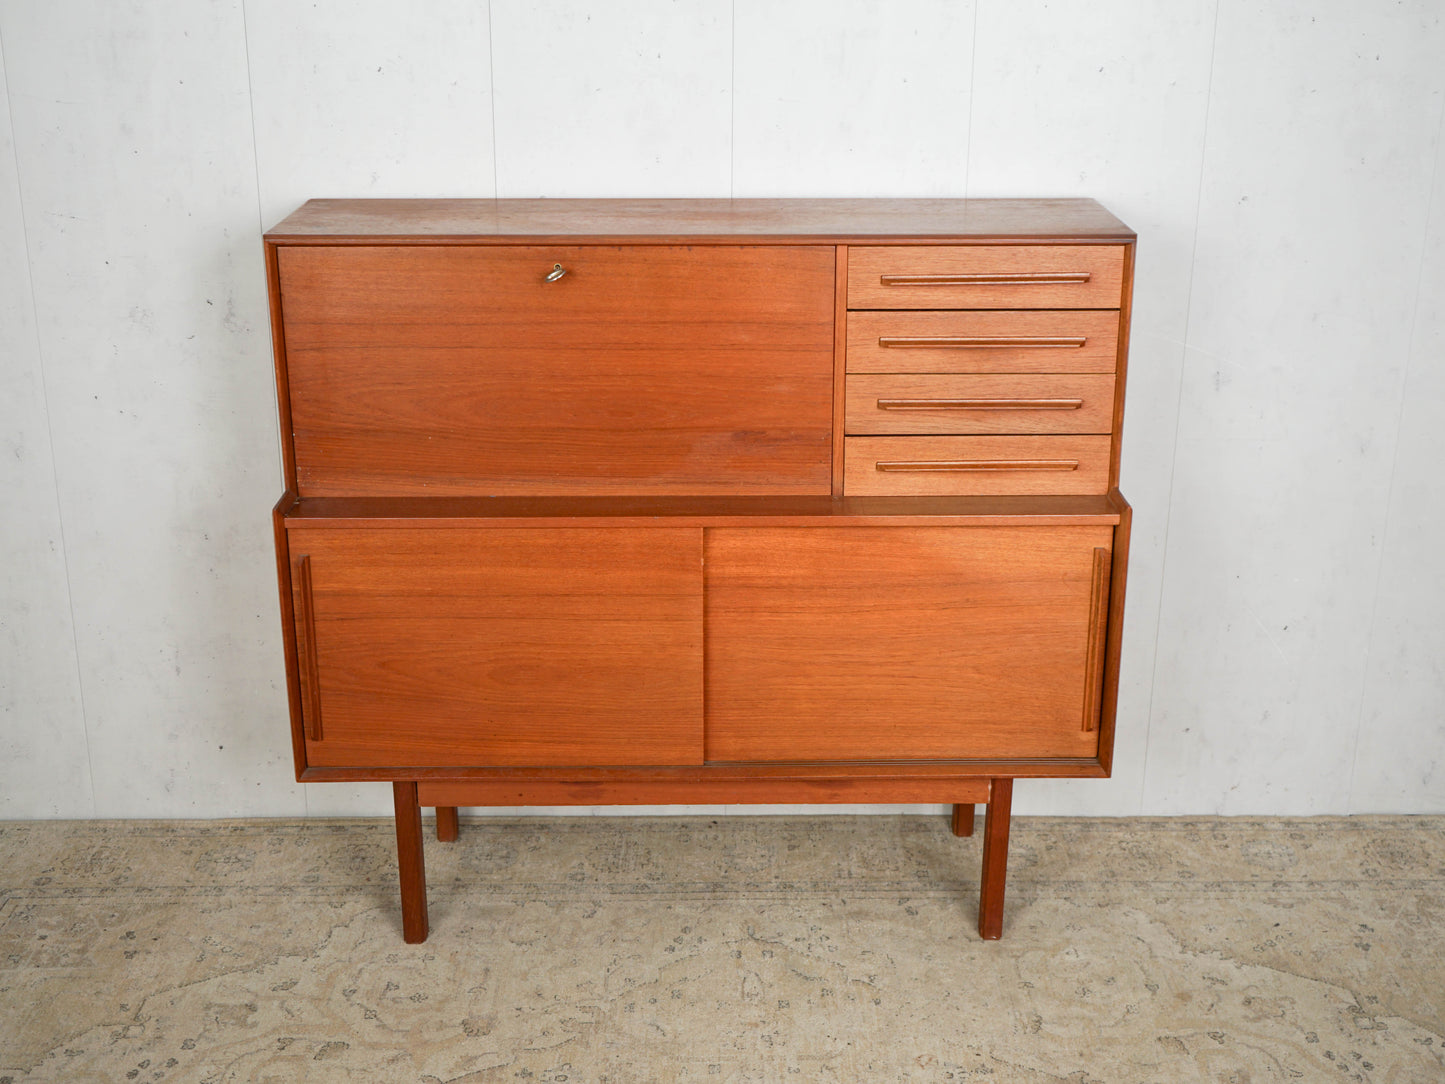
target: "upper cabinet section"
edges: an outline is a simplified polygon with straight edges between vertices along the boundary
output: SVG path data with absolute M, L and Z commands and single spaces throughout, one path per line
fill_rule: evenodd
M 835 306 L 834 249 L 825 246 L 519 245 L 281 245 L 277 260 L 297 483 L 303 496 L 827 494 L 830 483 Z
M 1115 483 L 1133 232 L 1092 200 L 311 200 L 266 235 L 287 484 L 301 498 L 807 496 L 857 494 L 1103 493 Z M 1041 450 L 991 439 L 1059 435 L 1040 468 Z M 922 441 L 942 437 L 990 438 L 964 447 Z M 1052 378 L 999 381 L 1010 374 Z

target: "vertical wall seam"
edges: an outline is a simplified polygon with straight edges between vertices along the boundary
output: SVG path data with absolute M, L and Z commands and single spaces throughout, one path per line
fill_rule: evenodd
M 497 128 L 496 117 L 495 57 L 493 21 L 493 0 L 488 0 L 487 11 L 489 82 L 489 102 L 491 118 L 491 137 L 493 164 L 493 200 L 501 197 L 499 188 Z
M 258 230 L 257 239 L 264 246 L 265 223 L 259 160 L 259 141 L 257 135 L 254 95 L 254 78 L 249 46 L 249 23 L 245 0 L 241 0 L 240 7 L 242 25 L 246 78 L 246 92 L 252 139 L 253 174 L 255 183 Z M 273 401 L 272 418 L 275 426 L 278 472 L 278 491 L 285 488 L 283 434 L 280 427 L 279 389 L 274 378 L 272 382 Z M 310 816 L 309 801 L 309 789 L 303 784 L 301 788 L 303 803 L 303 816 Z
M 97 816 L 96 779 L 93 760 L 89 715 L 86 702 L 84 673 L 80 661 L 80 648 L 64 521 L 64 517 L 49 400 L 48 382 L 35 287 L 35 275 L 30 241 L 13 108 L 14 97 L 9 84 L 9 68 L 5 61 L 3 25 L 0 25 L 0 66 L 5 76 L 8 120 L 12 136 L 12 157 L 15 169 L 17 196 L 38 368 L 47 445 L 50 453 L 52 479 L 67 607 L 72 635 L 72 644 L 87 770 L 91 816 Z
M 977 51 L 979 12 L 983 0 L 975 0 L 973 14 L 971 41 L 969 97 L 967 113 L 967 132 L 965 138 L 965 152 L 963 186 L 961 191 L 964 196 L 972 195 L 969 188 L 969 177 L 971 166 L 971 142 L 975 120 Z
M 1216 0 L 1211 36 L 1211 52 L 1206 90 L 1204 122 L 1201 137 L 1201 161 L 1196 190 L 1196 207 L 1191 239 L 1190 264 L 1186 293 L 1186 306 L 1181 347 L 1179 382 L 1175 408 L 1175 433 L 1167 491 L 1164 529 L 1161 541 L 1160 588 L 1156 605 L 1153 664 L 1151 670 L 1145 724 L 1145 744 L 1140 779 L 1138 813 L 1145 814 L 1149 782 L 1149 762 L 1154 721 L 1154 703 L 1158 685 L 1161 627 L 1168 580 L 1167 562 L 1180 448 L 1182 410 L 1192 322 L 1193 285 L 1197 266 L 1204 183 L 1208 159 L 1209 134 L 1217 53 L 1220 8 L 1224 0 Z
M 248 18 L 245 0 L 241 0 L 240 6 L 243 34 L 243 48 L 246 72 L 248 109 L 252 139 L 253 174 L 255 182 L 258 229 L 258 234 L 265 235 L 265 226 L 259 163 L 259 142 L 257 137 L 253 71 L 249 48 L 249 31 Z
M 245 0 L 241 0 L 240 8 L 243 32 L 243 51 L 245 60 L 247 101 L 252 140 L 253 175 L 255 183 L 258 230 L 258 240 L 264 236 L 265 226 L 259 163 L 259 143 L 257 135 L 253 72 L 249 49 L 249 26 Z M 279 423 L 279 391 L 273 378 L 272 386 L 273 396 L 272 417 L 277 425 L 275 429 L 278 471 L 278 488 L 284 489 L 286 482 L 284 471 L 284 440 Z
M 1370 611 L 1359 691 L 1355 741 L 1352 752 L 1345 812 L 1352 815 L 1356 810 L 1355 793 L 1357 766 L 1363 734 L 1371 659 L 1374 648 L 1387 545 L 1390 535 L 1390 522 L 1410 375 L 1417 350 L 1419 314 L 1437 186 L 1442 142 L 1445 138 L 1445 92 L 1441 92 L 1442 99 L 1431 151 L 1431 169 L 1410 322 L 1404 371 L 1401 376 L 1393 436 L 1394 440 L 1385 490 L 1384 514 L 1382 518 L 1376 568 L 1371 594 Z

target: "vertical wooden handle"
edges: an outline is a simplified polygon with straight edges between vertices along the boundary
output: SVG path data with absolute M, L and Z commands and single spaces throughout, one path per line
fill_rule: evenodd
M 1082 730 L 1089 733 L 1096 729 L 1101 708 L 1103 661 L 1108 613 L 1108 602 L 1111 572 L 1111 552 L 1106 548 L 1094 548 L 1085 677 L 1085 689 Z
M 297 575 L 300 600 L 299 615 L 304 643 L 300 654 L 306 693 L 303 714 L 306 737 L 312 741 L 321 741 L 322 735 L 319 680 L 310 554 L 300 556 Z

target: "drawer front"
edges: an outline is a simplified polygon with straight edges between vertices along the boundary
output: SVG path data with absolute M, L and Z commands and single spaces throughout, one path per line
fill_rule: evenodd
M 1115 381 L 1113 375 L 1059 374 L 952 375 L 934 374 L 853 374 L 847 378 L 845 431 L 850 434 L 1109 434 L 1111 427 Z
M 1108 599 L 1112 527 L 709 529 L 706 541 L 706 605 L 707 759 L 721 761 L 815 761 L 1095 756 Z
M 848 373 L 1011 372 L 1052 373 L 1114 373 L 1117 362 L 1119 315 L 1113 311 L 1013 311 L 848 312 L 847 320 L 847 369 Z
M 849 248 L 847 305 L 851 309 L 1120 308 L 1122 297 L 1124 246 L 1114 245 L 980 245 L 976 246 L 857 246 Z
M 282 246 L 278 254 L 298 491 L 304 496 L 702 494 L 825 494 L 830 491 L 835 257 L 833 247 L 650 246 Z M 554 264 L 565 273 L 549 283 Z
M 696 765 L 702 757 L 702 530 L 694 529 L 297 529 L 288 532 L 307 761 L 310 766 Z
M 1109 436 L 850 436 L 845 439 L 844 491 L 846 495 L 908 495 L 1101 494 L 1108 490 L 1110 442 Z

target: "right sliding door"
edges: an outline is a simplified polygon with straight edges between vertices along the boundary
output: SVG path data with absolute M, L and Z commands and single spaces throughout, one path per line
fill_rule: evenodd
M 705 533 L 705 759 L 712 762 L 1091 757 L 1097 755 L 1113 532 L 1110 526 L 1005 526 L 997 527 L 840 527 L 708 529 Z

